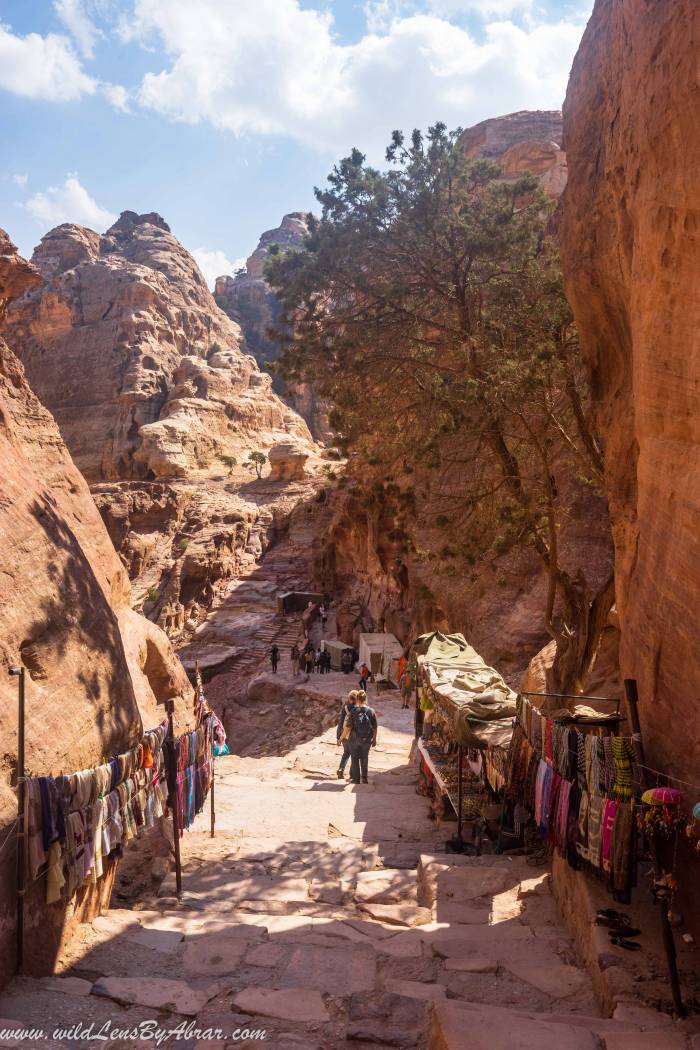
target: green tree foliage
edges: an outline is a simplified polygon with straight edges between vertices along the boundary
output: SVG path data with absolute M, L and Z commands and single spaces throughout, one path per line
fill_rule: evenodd
M 530 174 L 508 181 L 493 162 L 468 159 L 456 142 L 458 135 L 438 123 L 424 137 L 416 130 L 408 142 L 396 131 L 387 152 L 388 171 L 378 172 L 356 149 L 333 169 L 326 189 L 315 191 L 322 208 L 321 218 L 311 222 L 305 250 L 271 258 L 266 273 L 282 304 L 281 365 L 289 379 L 308 379 L 333 405 L 332 424 L 357 460 L 382 467 L 386 476 L 416 468 L 434 479 L 434 510 L 451 531 L 449 548 L 501 557 L 514 550 L 532 548 L 544 564 L 549 582 L 543 621 L 558 645 L 552 682 L 559 691 L 575 691 L 583 685 L 613 598 L 612 577 L 592 585 L 583 566 L 562 565 L 559 532 L 569 510 L 562 492 L 564 479 L 576 476 L 595 485 L 602 475 L 602 452 L 588 423 L 587 394 L 573 322 L 549 230 L 552 206 Z
M 262 470 L 268 458 L 265 454 L 259 451 L 252 451 L 249 453 L 247 465 L 255 469 L 258 479 L 262 478 Z

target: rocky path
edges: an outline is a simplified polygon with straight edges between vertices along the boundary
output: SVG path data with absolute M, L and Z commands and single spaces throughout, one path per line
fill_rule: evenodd
M 207 811 L 184 838 L 184 896 L 178 903 L 170 875 L 155 898 L 141 902 L 138 910 L 114 909 L 81 932 L 61 958 L 57 977 L 41 980 L 17 979 L 0 999 L 0 1029 L 17 1020 L 52 1029 L 77 1023 L 135 1030 L 140 1023 L 157 1022 L 163 1030 L 181 1028 L 159 1045 L 195 1048 L 267 1045 L 275 1050 L 340 1050 L 352 1047 L 417 1047 L 432 1050 L 540 1050 L 545 1046 L 576 1050 L 630 1050 L 653 1045 L 654 1050 L 682 1050 L 684 1038 L 671 1030 L 642 1031 L 649 1018 L 606 1020 L 598 1018 L 591 986 L 557 917 L 546 869 L 529 867 L 525 859 L 489 856 L 473 859 L 449 857 L 442 851 L 450 830 L 431 823 L 409 759 L 412 736 L 411 718 L 392 697 L 376 701 L 381 727 L 368 785 L 353 786 L 335 777 L 338 754 L 332 729 L 277 757 L 222 759 L 217 766 L 215 839 L 209 838 Z M 348 682 L 334 674 L 313 687 L 337 698 Z M 83 1037 L 81 1046 L 129 1047 L 137 1044 L 114 1033 L 107 1042 Z M 61 1038 L 22 1046 L 76 1045 Z

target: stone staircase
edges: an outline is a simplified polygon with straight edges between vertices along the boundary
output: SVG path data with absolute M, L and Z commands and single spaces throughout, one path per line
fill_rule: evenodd
M 59 958 L 54 978 L 16 980 L 0 998 L 0 1031 L 11 1023 L 41 1021 L 46 1030 L 69 1021 L 130 1027 L 157 1017 L 163 1029 L 193 1018 L 198 1028 L 220 1029 L 222 1038 L 164 1041 L 163 1047 L 229 1049 L 242 1044 L 225 1038 L 237 1029 L 266 1032 L 265 1044 L 277 1050 L 379 1050 L 386 1047 L 454 1050 L 696 1050 L 693 1022 L 675 1023 L 669 1015 L 640 1004 L 631 992 L 608 1019 L 599 1017 L 592 982 L 562 924 L 551 893 L 549 869 L 530 867 L 525 857 L 447 855 L 443 852 L 445 832 L 428 819 L 426 801 L 415 793 L 416 773 L 407 760 L 412 734 L 410 714 L 390 699 L 379 697 L 377 705 L 381 733 L 371 758 L 370 784 L 354 788 L 336 779 L 337 750 L 332 729 L 279 758 L 230 758 L 217 763 L 217 838 L 209 839 L 206 813 L 182 840 L 184 895 L 178 902 L 172 874 L 138 910 L 114 909 L 84 928 Z M 606 945 L 606 967 L 630 964 L 621 949 Z M 36 1044 L 45 1048 L 69 1044 L 47 1040 Z

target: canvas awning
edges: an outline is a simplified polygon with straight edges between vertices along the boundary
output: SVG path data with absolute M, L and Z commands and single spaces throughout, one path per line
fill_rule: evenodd
M 507 747 L 512 736 L 512 725 L 516 712 L 516 696 L 497 671 L 488 665 L 460 634 L 445 635 L 440 632 L 433 632 L 419 637 L 413 646 L 419 662 L 427 668 L 432 701 L 451 724 L 456 741 L 464 746 L 481 748 L 494 746 Z
M 332 640 L 326 640 L 322 643 L 330 654 L 331 660 L 331 669 L 338 671 L 342 670 L 342 652 L 352 647 L 337 639 Z
M 398 682 L 398 664 L 404 652 L 403 647 L 396 637 L 390 633 L 362 633 L 359 637 L 359 665 L 366 663 L 373 675 L 379 675 L 396 683 Z

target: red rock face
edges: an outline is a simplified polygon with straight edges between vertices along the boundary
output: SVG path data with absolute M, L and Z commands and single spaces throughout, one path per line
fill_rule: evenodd
M 130 610 L 130 583 L 109 539 L 86 484 L 72 462 L 53 418 L 29 388 L 21 362 L 0 338 L 0 642 L 0 826 L 7 829 L 16 812 L 16 798 L 11 786 L 16 775 L 17 688 L 6 672 L 10 666 L 23 665 L 27 673 L 27 769 L 34 774 L 79 770 L 127 747 L 164 718 L 163 700 L 179 692 L 185 698 L 177 712 L 185 722 L 192 694 L 184 671 L 161 631 Z M 96 895 L 90 892 L 74 914 L 54 907 L 48 916 L 41 903 L 42 882 L 31 886 L 28 909 L 29 965 L 49 965 L 59 940 L 72 920 L 99 904 Z M 0 982 L 13 971 L 13 947 L 15 854 L 9 847 L 0 859 Z M 0 304 L 41 284 L 40 274 L 17 255 L 7 236 L 0 230 Z
M 482 157 L 496 161 L 502 165 L 506 177 L 515 178 L 527 170 L 537 176 L 545 192 L 552 197 L 559 197 L 566 185 L 567 173 L 566 155 L 562 149 L 562 114 L 558 111 L 521 111 L 506 116 L 489 119 L 463 131 L 458 141 L 469 157 Z
M 262 369 L 278 357 L 278 346 L 269 338 L 267 331 L 277 323 L 280 305 L 264 278 L 264 265 L 274 247 L 284 251 L 301 246 L 308 229 L 306 213 L 295 212 L 284 216 L 279 227 L 263 233 L 256 249 L 247 259 L 245 271 L 232 276 L 217 277 L 214 295 L 216 302 L 226 314 L 240 326 L 247 352 L 251 353 Z M 325 440 L 330 434 L 327 417 L 328 408 L 316 395 L 311 384 L 291 386 L 278 377 L 275 381 L 275 388 L 305 420 L 315 438 Z
M 700 255 L 700 125 L 698 118 L 698 49 L 700 45 L 700 6 L 693 0 L 651 4 L 642 0 L 598 0 L 574 64 L 565 107 L 565 142 L 571 175 L 563 200 L 561 243 L 568 289 L 591 370 L 599 426 L 605 440 L 608 491 L 615 538 L 617 601 L 622 633 L 621 664 L 623 675 L 638 679 L 643 730 L 651 765 L 695 782 L 700 761 L 700 663 L 698 655 L 700 560 L 700 303 L 697 290 Z
M 245 450 L 275 444 L 275 430 L 308 441 L 310 435 L 301 420 L 270 391 L 270 378 L 260 374 L 254 360 L 240 352 L 240 329 L 216 305 L 196 264 L 159 215 L 125 212 L 104 237 L 71 223 L 58 227 L 43 238 L 32 259 L 45 280 L 8 309 L 6 338 L 23 362 L 33 390 L 54 415 L 77 466 L 89 481 L 174 478 L 205 469 L 223 456 L 240 456 Z

